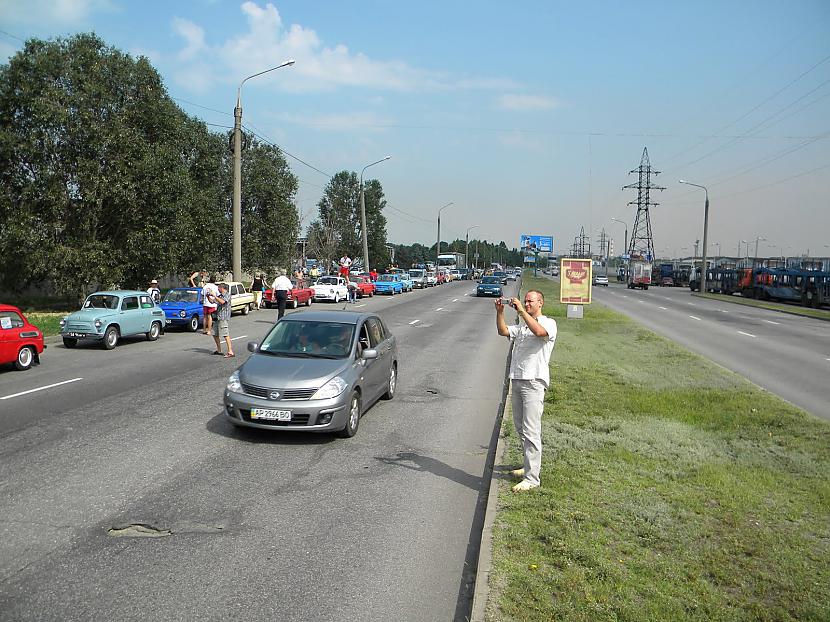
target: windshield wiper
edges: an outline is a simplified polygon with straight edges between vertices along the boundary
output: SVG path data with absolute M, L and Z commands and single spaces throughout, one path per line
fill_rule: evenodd
M 259 352 L 263 352 L 273 356 L 282 356 L 296 358 L 309 358 L 313 356 L 311 353 L 299 352 L 276 351 L 272 351 L 264 350 L 260 349 Z

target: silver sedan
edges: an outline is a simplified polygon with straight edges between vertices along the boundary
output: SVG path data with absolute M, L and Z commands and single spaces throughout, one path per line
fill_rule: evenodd
M 392 399 L 397 383 L 398 356 L 396 340 L 377 315 L 344 311 L 302 311 L 285 316 L 277 322 L 261 343 L 250 342 L 247 347 L 252 353 L 248 360 L 229 377 L 224 396 L 225 414 L 234 425 L 281 431 L 335 432 L 344 437 L 352 437 L 357 432 L 361 415 L 379 398 Z

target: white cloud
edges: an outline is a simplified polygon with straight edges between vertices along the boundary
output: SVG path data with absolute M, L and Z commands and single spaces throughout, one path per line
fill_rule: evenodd
M 552 97 L 536 95 L 509 94 L 507 95 L 502 95 L 498 100 L 499 107 L 508 110 L 524 111 L 533 110 L 549 110 L 558 107 L 560 104 L 558 100 Z
M 199 26 L 188 20 L 177 17 L 173 19 L 173 25 L 174 31 L 184 39 L 186 44 L 184 48 L 178 52 L 178 57 L 185 61 L 195 58 L 207 49 L 204 34 L 204 30 Z
M 512 131 L 498 135 L 498 139 L 501 144 L 507 147 L 514 148 L 536 152 L 541 152 L 545 150 L 542 141 L 531 134 L 519 131 Z
M 281 115 L 284 120 L 293 124 L 320 129 L 340 131 L 386 131 L 387 127 L 394 122 L 390 119 L 382 116 L 364 112 L 355 112 L 353 113 L 346 113 L 311 116 L 295 115 Z

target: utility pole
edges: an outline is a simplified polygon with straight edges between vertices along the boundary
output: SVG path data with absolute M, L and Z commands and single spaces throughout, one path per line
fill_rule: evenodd
M 637 205 L 637 212 L 629 244 L 628 253 L 630 258 L 634 258 L 635 255 L 643 257 L 647 261 L 651 261 L 655 258 L 653 238 L 650 221 L 649 207 L 655 207 L 660 204 L 650 201 L 650 191 L 655 190 L 662 190 L 666 189 L 651 183 L 651 175 L 659 175 L 659 171 L 653 170 L 650 164 L 647 148 L 644 148 L 639 167 L 630 171 L 629 174 L 638 173 L 638 183 L 626 185 L 622 189 L 637 189 L 637 200 L 629 202 L 628 205 Z

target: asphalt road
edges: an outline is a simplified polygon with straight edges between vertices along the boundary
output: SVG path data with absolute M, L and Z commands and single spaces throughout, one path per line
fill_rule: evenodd
M 830 390 L 827 385 L 830 374 L 830 322 L 693 296 L 687 288 L 652 287 L 648 290 L 630 290 L 613 281 L 608 288 L 593 287 L 594 300 L 627 315 L 651 329 L 716 362 L 742 375 L 763 388 L 824 419 L 830 419 Z
M 211 356 L 212 340 L 202 334 L 169 332 L 156 342 L 130 341 L 109 352 L 93 347 L 49 347 L 40 366 L 28 372 L 0 371 L 0 620 L 149 620 L 240 619 L 251 620 L 452 620 L 468 614 L 487 483 L 485 465 L 503 392 L 508 341 L 496 335 L 492 301 L 471 297 L 474 283 L 458 282 L 399 296 L 364 300 L 350 308 L 377 311 L 399 339 L 399 385 L 395 400 L 378 403 L 366 413 L 353 440 L 314 435 L 284 435 L 234 429 L 219 413 L 227 375 L 248 355 L 244 344 L 265 334 L 276 313 L 265 310 L 231 320 L 237 360 Z M 160 537 L 115 537 L 110 529 L 145 524 Z

